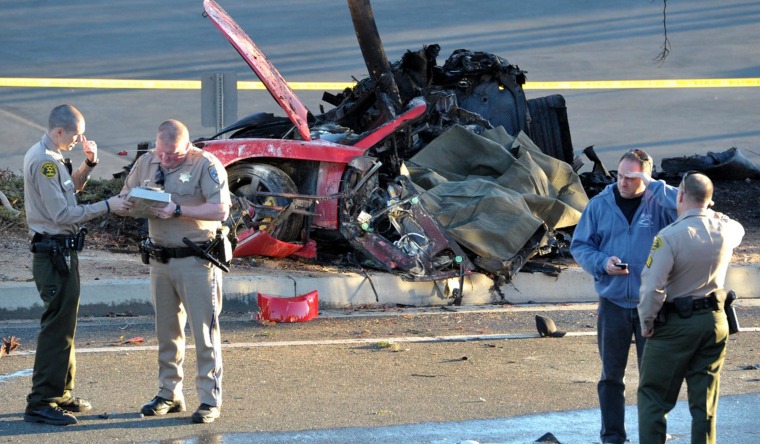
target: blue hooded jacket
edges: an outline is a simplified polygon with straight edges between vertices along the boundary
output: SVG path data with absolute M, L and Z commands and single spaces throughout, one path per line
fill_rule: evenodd
M 616 183 L 611 184 L 589 201 L 574 232 L 569 250 L 577 263 L 594 278 L 595 288 L 599 295 L 624 308 L 635 308 L 639 300 L 640 277 L 646 262 L 655 235 L 663 228 L 677 219 L 676 198 L 679 189 L 668 185 L 663 181 L 652 180 L 648 185 L 642 197 L 641 203 L 630 224 L 616 203 L 614 191 Z M 629 275 L 608 275 L 605 269 L 606 262 L 613 254 L 629 265 Z

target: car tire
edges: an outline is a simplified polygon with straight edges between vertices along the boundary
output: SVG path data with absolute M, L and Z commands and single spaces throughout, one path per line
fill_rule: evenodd
M 552 95 L 544 97 L 527 100 L 530 119 L 527 134 L 536 145 L 546 154 L 572 165 L 574 156 L 564 96 L 558 95 Z
M 271 193 L 294 194 L 298 193 L 297 187 L 292 179 L 280 169 L 272 165 L 251 163 L 234 166 L 228 170 L 229 189 L 232 194 L 245 197 L 254 204 L 261 205 L 270 205 L 280 207 L 286 207 L 293 199 L 282 197 L 262 196 L 256 193 L 260 192 Z M 291 214 L 286 220 L 269 232 L 272 237 L 285 242 L 297 240 L 303 227 L 303 215 L 297 214 Z

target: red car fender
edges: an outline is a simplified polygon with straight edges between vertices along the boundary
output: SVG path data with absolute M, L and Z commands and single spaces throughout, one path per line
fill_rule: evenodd
M 318 291 L 315 290 L 303 295 L 292 297 L 284 297 L 272 296 L 259 293 L 257 300 L 259 308 L 258 319 L 275 322 L 301 322 L 313 319 L 318 316 Z

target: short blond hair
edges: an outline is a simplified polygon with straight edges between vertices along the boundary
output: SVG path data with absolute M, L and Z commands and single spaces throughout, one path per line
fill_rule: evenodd
M 170 144 L 182 144 L 189 141 L 189 132 L 186 126 L 181 122 L 174 119 L 166 120 L 158 126 L 157 139 L 160 139 L 162 142 Z

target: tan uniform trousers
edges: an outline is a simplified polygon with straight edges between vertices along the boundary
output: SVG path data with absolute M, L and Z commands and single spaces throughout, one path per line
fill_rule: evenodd
M 221 270 L 202 259 L 195 257 L 169 259 L 169 263 L 160 263 L 152 259 L 150 263 L 150 276 L 152 300 L 156 316 L 156 331 L 159 344 L 158 362 L 159 366 L 159 389 L 158 396 L 172 400 L 183 399 L 182 385 L 184 373 L 182 367 L 185 355 L 185 335 L 184 330 L 188 316 L 195 344 L 197 365 L 196 386 L 199 402 L 215 406 L 222 406 L 222 361 L 219 319 L 222 303 L 222 285 Z

